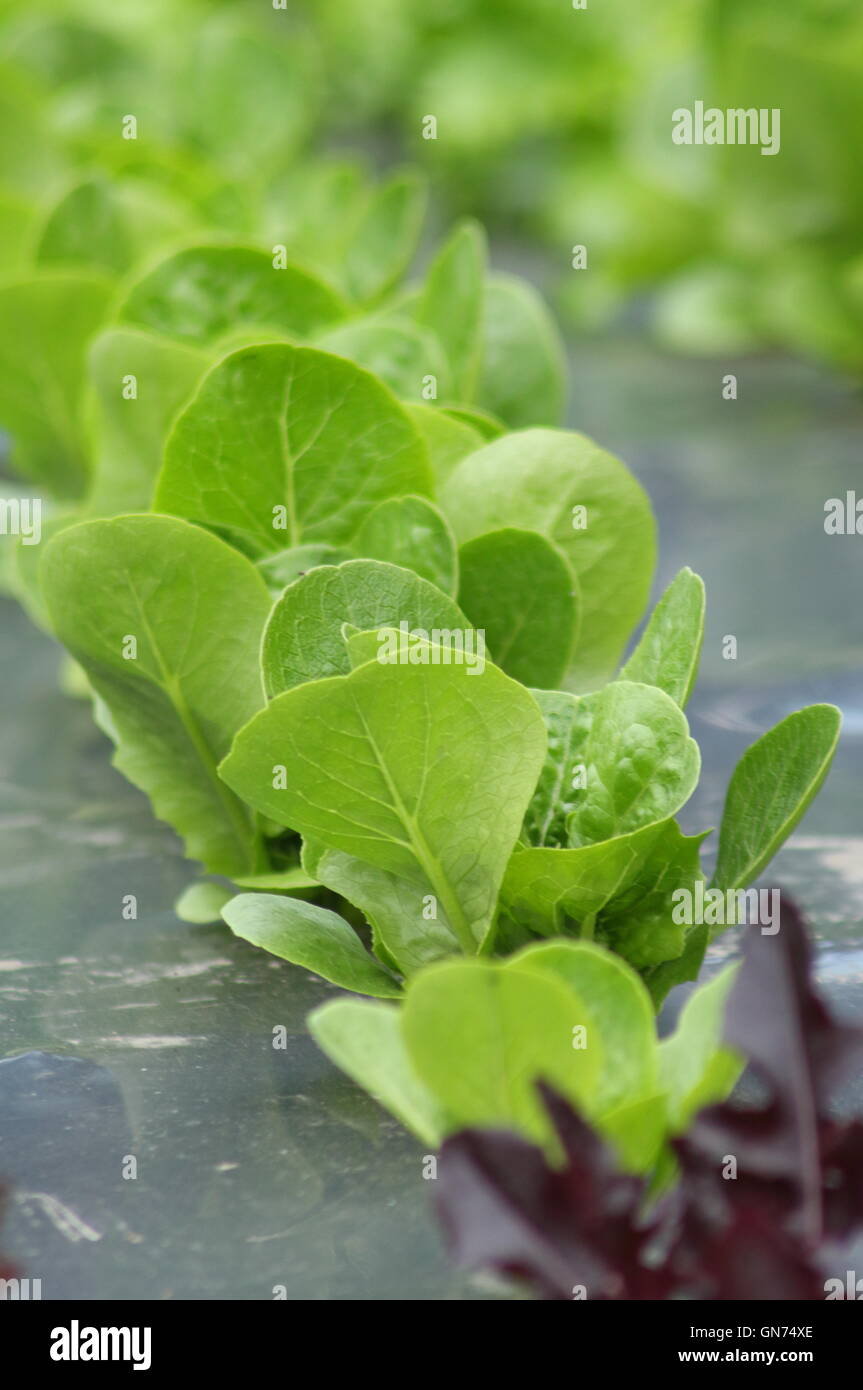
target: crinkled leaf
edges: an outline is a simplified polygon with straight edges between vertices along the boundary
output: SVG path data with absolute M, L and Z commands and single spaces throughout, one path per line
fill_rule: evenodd
M 669 991 L 679 984 L 693 981 L 698 979 L 709 942 L 709 929 L 703 924 L 696 924 L 686 929 L 681 954 L 643 972 L 643 977 L 658 1012 Z
M 685 804 L 697 784 L 700 767 L 699 748 L 689 734 L 686 718 L 670 697 L 655 687 L 620 681 L 577 700 L 575 750 L 579 763 L 585 767 L 586 786 L 576 790 L 575 805 L 567 818 L 569 845 L 574 848 L 622 835 L 673 816 Z
M 650 825 L 634 833 L 576 849 L 544 847 L 516 848 L 508 864 L 501 892 L 502 905 L 515 922 L 531 932 L 543 935 L 558 935 L 584 924 L 592 931 L 592 921 L 604 907 L 628 886 L 661 833 L 661 826 Z
M 675 893 L 682 889 L 694 895 L 697 880 L 703 879 L 700 867 L 700 848 L 707 832 L 692 836 L 684 836 L 673 819 L 662 823 L 660 834 L 650 845 L 636 871 L 622 890 L 607 906 L 596 925 L 597 935 L 639 970 L 648 970 L 681 956 L 686 945 L 687 927 L 677 919 Z
M 691 887 L 698 872 L 699 837 L 682 837 L 672 819 L 694 790 L 700 765 L 697 747 L 689 736 L 685 717 L 669 697 L 655 687 L 618 682 L 588 696 L 576 697 L 563 692 L 536 692 L 548 729 L 548 752 L 523 827 L 523 839 L 539 842 L 514 850 L 502 887 L 502 904 L 510 918 L 530 931 L 547 935 L 575 929 L 599 933 L 604 941 L 639 967 L 654 965 L 682 952 L 685 930 L 672 922 L 672 891 L 683 885 Z M 564 822 L 573 845 L 559 848 Z
M 578 700 L 568 692 L 539 689 L 532 692 L 541 710 L 547 729 L 547 749 L 545 762 L 525 818 L 523 836 L 528 845 L 539 847 L 561 847 L 567 844 L 566 820 L 575 807 L 579 793 L 574 784 L 581 759 L 578 755 L 582 740 Z

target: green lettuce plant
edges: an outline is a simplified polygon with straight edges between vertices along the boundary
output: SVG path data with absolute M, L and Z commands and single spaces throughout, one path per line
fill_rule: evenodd
M 506 953 L 537 938 L 567 936 L 597 941 L 627 959 L 642 975 L 657 1004 L 675 983 L 696 977 L 710 931 L 675 914 L 676 894 L 704 882 L 698 854 L 705 835 L 683 835 L 675 819 L 697 784 L 699 756 L 682 711 L 663 684 L 683 698 L 691 686 L 697 653 L 681 657 L 679 646 L 701 632 L 701 581 L 685 570 L 662 599 L 620 678 L 588 695 L 527 689 L 488 662 L 483 669 L 443 664 L 443 652 L 427 642 L 413 645 L 416 664 L 389 664 L 380 657 L 395 632 L 357 632 L 367 614 L 345 603 L 346 580 L 323 568 L 298 581 L 277 601 L 262 643 L 262 663 L 269 702 L 237 735 L 220 774 L 240 797 L 273 822 L 289 825 L 305 838 L 304 863 L 309 875 L 359 909 L 372 929 L 372 947 L 382 963 L 405 977 L 444 955 Z M 838 739 L 839 711 L 822 704 L 794 713 L 752 745 L 730 780 L 712 888 L 737 891 L 753 881 L 803 814 L 826 774 Z M 291 960 L 291 902 L 273 900 L 269 948 Z M 322 975 L 352 989 L 353 954 L 338 970 L 330 948 Z M 324 662 L 317 670 L 292 658 L 307 632 Z M 243 936 L 243 898 L 230 905 L 229 924 Z M 318 920 L 322 947 L 332 947 L 329 912 Z M 435 620 L 449 630 L 456 614 L 439 608 Z M 329 625 L 331 644 L 317 641 L 316 626 Z M 364 580 L 363 561 L 340 567 Z M 308 964 L 308 918 L 304 918 L 304 963 Z M 257 925 L 264 909 L 248 901 Z M 326 607 L 342 596 L 341 614 Z
M 71 525 L 49 542 L 40 571 L 51 625 L 87 674 L 119 763 L 209 871 L 262 886 L 321 886 L 340 896 L 368 922 L 379 963 L 398 978 L 447 955 L 504 953 L 537 938 L 563 935 L 596 940 L 626 958 L 643 976 L 657 1003 L 677 980 L 694 977 L 708 940 L 706 927 L 676 920 L 673 895 L 702 881 L 699 836 L 683 835 L 675 820 L 696 786 L 700 759 L 681 707 L 694 681 L 703 624 L 703 586 L 686 570 L 670 586 L 617 679 L 586 694 L 531 689 L 496 665 L 478 612 L 408 567 L 373 558 L 312 565 L 273 600 L 261 566 L 296 564 L 295 547 L 269 551 L 272 511 L 287 518 L 303 556 L 317 543 L 343 547 L 389 510 L 388 537 L 404 523 L 409 551 L 418 504 L 436 532 L 445 576 L 455 574 L 461 552 L 447 546 L 448 526 L 428 498 L 394 507 L 380 494 L 415 488 L 425 455 L 405 411 L 360 369 L 312 350 L 276 344 L 235 353 L 213 371 L 238 373 L 235 385 L 197 396 L 170 435 L 158 495 L 189 517 L 148 514 Z M 826 774 L 838 736 L 838 711 L 815 705 L 789 717 L 750 748 L 730 783 L 714 882 L 721 890 L 743 888 L 757 876 L 805 810 Z M 547 665 L 546 646 L 560 659 L 556 633 L 549 644 L 548 608 L 496 611 L 496 587 L 505 592 L 513 555 L 504 546 L 498 587 L 492 575 L 484 595 L 501 633 L 504 663 Z M 324 975 L 347 988 L 365 989 L 333 912 L 311 920 L 304 908 L 274 898 L 281 954 L 292 959 L 291 913 L 297 911 L 305 965 L 317 922 Z M 532 431 L 499 442 L 553 443 L 557 466 L 569 461 L 569 496 L 599 489 L 605 457 L 577 436 Z M 589 578 L 630 560 L 619 545 L 630 500 L 617 461 L 607 460 L 620 511 L 600 510 Z M 264 408 L 246 424 L 245 401 L 283 400 L 295 373 L 305 382 L 299 441 Z M 321 372 L 328 392 L 348 374 L 360 426 L 324 410 L 316 424 L 311 405 Z M 608 633 L 592 644 L 583 620 L 566 679 L 575 682 L 607 659 Z M 235 468 L 256 420 L 260 475 Z M 381 470 L 352 443 L 358 428 L 378 443 Z M 348 456 L 362 483 L 354 494 L 326 481 L 344 476 Z M 460 633 L 462 664 L 452 664 L 441 643 Z M 463 459 L 455 474 L 484 463 L 494 443 Z M 282 391 L 258 391 L 260 358 Z M 452 475 L 446 490 L 454 533 L 459 525 Z M 468 513 L 473 520 L 478 494 L 468 487 Z M 507 649 L 505 618 L 520 641 Z M 237 402 L 236 418 L 225 416 L 225 400 Z M 302 871 L 297 861 L 297 833 L 304 841 Z M 543 533 L 523 530 L 526 546 Z
M 537 1079 L 553 1085 L 616 1149 L 625 1167 L 643 1173 L 658 1167 L 670 1136 L 684 1131 L 696 1109 L 726 1096 L 741 1069 L 737 1056 L 720 1044 L 724 1004 L 737 967 L 729 967 L 690 997 L 672 1034 L 658 1043 L 650 997 L 636 972 L 596 943 L 557 940 L 529 946 L 500 962 L 474 960 L 442 963 L 421 971 L 409 985 L 401 1005 L 339 998 L 312 1013 L 308 1027 L 329 1057 L 391 1110 L 422 1142 L 436 1148 L 446 1136 L 467 1127 L 510 1128 L 541 1144 L 552 1159 L 559 1157 L 554 1131 L 534 1089 Z M 242 920 L 242 913 L 229 906 L 226 920 Z M 264 934 L 268 919 L 258 912 Z

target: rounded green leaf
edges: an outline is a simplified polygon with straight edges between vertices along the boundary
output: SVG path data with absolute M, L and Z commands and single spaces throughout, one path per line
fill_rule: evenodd
M 543 299 L 529 283 L 513 276 L 496 274 L 486 280 L 483 334 L 482 363 L 476 400 L 516 430 L 536 426 L 558 426 L 561 422 L 565 398 L 566 358 L 560 333 Z
M 205 524 L 230 528 L 261 554 L 313 541 L 339 544 L 350 540 L 369 511 L 386 497 L 429 492 L 431 483 L 426 447 L 405 412 L 385 386 L 351 362 L 311 349 L 270 343 L 236 352 L 212 369 L 170 433 L 156 493 L 156 508 Z
M 349 358 L 373 373 L 403 400 L 421 401 L 430 375 L 436 379 L 439 392 L 446 393 L 449 388 L 449 369 L 440 346 L 432 333 L 407 319 L 379 314 L 353 320 L 338 325 L 317 338 L 315 344 L 323 350 Z
M 577 575 L 581 597 L 581 628 L 571 680 L 583 687 L 599 684 L 611 676 L 627 640 L 644 609 L 649 594 L 655 555 L 655 526 L 646 495 L 624 465 L 583 436 L 571 432 L 537 429 L 504 436 L 464 459 L 451 473 L 441 491 L 440 502 L 460 545 L 486 532 L 512 527 L 538 531 L 560 547 Z
M 457 561 L 455 543 L 448 523 L 435 506 L 424 497 L 392 498 L 379 504 L 364 520 L 353 541 L 355 552 L 362 557 L 383 561 L 409 569 L 436 586 L 447 595 L 454 595 L 456 591 Z
M 528 686 L 552 688 L 558 685 L 570 665 L 577 638 L 579 609 L 576 578 L 567 560 L 558 547 L 537 532 L 508 528 L 481 535 L 461 546 L 459 553 L 459 602 L 473 625 L 484 630 L 496 663 L 509 674 Z
M 375 560 L 352 560 L 336 567 L 325 565 L 317 567 L 289 586 L 273 607 L 262 641 L 261 662 L 266 693 L 272 697 L 304 682 L 349 672 L 350 664 L 341 631 L 345 622 L 362 631 L 408 624 L 410 630 L 464 630 L 470 626 L 455 602 L 426 580 L 407 569 Z
M 418 1075 L 449 1117 L 451 1130 L 475 1125 L 511 1127 L 542 1143 L 550 1139 L 550 1123 L 534 1086 L 539 1079 L 550 1083 L 584 1110 L 592 1107 L 604 1062 L 600 1039 L 589 1034 L 586 1047 L 576 1047 L 574 1030 L 586 1024 L 586 1003 L 571 986 L 547 971 L 530 969 L 526 964 L 504 968 L 488 961 L 459 961 L 436 964 L 418 974 L 408 988 L 402 1013 L 402 1029 L 409 1057 Z
M 184 249 L 160 263 L 133 286 L 118 313 L 121 321 L 200 346 L 214 343 L 226 334 L 250 326 L 305 338 L 344 317 L 346 309 L 336 293 L 311 273 L 291 265 L 277 269 L 270 254 L 243 246 L 200 246 Z
M 222 909 L 232 896 L 231 890 L 224 885 L 213 881 L 199 881 L 191 884 L 184 890 L 174 905 L 175 914 L 181 921 L 197 925 L 205 925 L 220 922 Z
M 573 989 L 582 1002 L 588 1046 L 593 1035 L 598 1038 L 603 1065 L 598 1075 L 594 1105 L 597 1114 L 653 1094 L 657 1081 L 657 1050 L 655 1017 L 649 994 L 639 976 L 617 956 L 593 943 L 558 940 L 527 947 L 508 960 L 505 968 L 548 971 Z
M 220 771 L 225 780 L 243 799 L 274 820 L 409 882 L 413 896 L 413 933 L 427 917 L 433 934 L 447 923 L 455 948 L 474 953 L 483 943 L 493 923 L 501 880 L 542 761 L 546 737 L 541 717 L 530 693 L 492 666 L 384 664 L 374 660 L 343 677 L 307 682 L 277 697 L 241 731 Z M 397 941 L 386 940 L 386 949 L 406 971 Z
M 94 179 L 81 183 L 69 191 L 52 210 L 42 231 L 36 253 L 37 260 L 43 264 L 71 264 L 86 265 L 113 274 L 121 274 L 131 264 L 131 245 L 122 211 L 109 184 L 102 180 Z

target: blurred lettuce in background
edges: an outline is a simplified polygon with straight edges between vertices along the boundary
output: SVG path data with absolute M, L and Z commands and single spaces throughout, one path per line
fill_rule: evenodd
M 235 237 L 284 239 L 318 265 L 365 204 L 368 165 L 419 164 L 431 174 L 439 220 L 470 211 L 489 221 L 499 242 L 545 247 L 539 267 L 566 321 L 591 333 L 632 317 L 668 345 L 689 352 L 744 351 L 779 347 L 863 370 L 863 16 L 857 0 L 635 0 L 574 10 L 568 0 L 368 0 L 349 9 L 342 0 L 247 1 L 153 0 L 144 7 L 117 6 L 102 0 L 5 1 L 0 14 L 0 251 L 6 273 L 26 263 L 52 209 L 88 175 L 109 175 L 115 192 L 108 231 L 120 262 L 137 254 L 128 241 L 160 246 L 214 224 Z M 672 112 L 700 100 L 708 106 L 781 109 L 781 152 L 769 159 L 755 146 L 677 146 L 671 140 Z M 119 139 L 122 118 L 132 113 L 138 120 L 138 140 Z M 588 247 L 588 269 L 570 269 L 574 244 Z M 437 120 L 437 139 L 423 139 L 423 118 Z

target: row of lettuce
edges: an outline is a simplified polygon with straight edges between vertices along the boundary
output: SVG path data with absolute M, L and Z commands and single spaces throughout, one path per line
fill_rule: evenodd
M 98 152 L 81 137 L 89 173 L 40 216 L 38 236 L 20 236 L 18 273 L 0 288 L 0 412 L 22 488 L 46 506 L 41 545 L 18 544 L 6 577 L 34 618 L 64 643 L 122 772 L 144 792 L 205 873 L 181 907 L 191 921 L 222 916 L 237 934 L 360 997 L 335 999 L 309 1021 L 324 1050 L 430 1145 L 467 1125 L 508 1125 L 556 1152 L 554 1132 L 532 1084 L 543 1076 L 613 1143 L 625 1165 L 663 1184 L 672 1172 L 669 1138 L 732 1084 L 740 1063 L 720 1042 L 729 971 L 696 991 L 671 1038 L 658 1042 L 654 1013 L 673 985 L 697 978 L 713 928 L 675 913 L 676 895 L 704 889 L 700 835 L 684 834 L 677 819 L 696 786 L 701 760 L 683 712 L 696 678 L 704 624 L 704 586 L 685 569 L 660 599 L 631 657 L 620 663 L 650 598 L 656 530 L 647 497 L 625 466 L 584 436 L 562 428 L 564 353 L 551 317 L 530 285 L 489 271 L 482 230 L 461 222 L 411 274 L 423 227 L 424 186 L 411 172 L 360 182 L 328 160 L 267 179 L 265 153 L 247 177 L 118 137 Z M 732 895 L 756 880 L 803 813 L 826 775 L 838 737 L 838 711 L 816 705 L 793 714 L 753 745 L 731 776 L 711 888 Z M 224 161 L 233 147 L 223 121 L 205 129 Z M 259 220 L 239 237 L 229 209 L 238 207 Z
M 674 913 L 675 894 L 705 883 L 698 857 L 704 834 L 684 835 L 676 819 L 697 784 L 700 758 L 683 710 L 696 678 L 704 621 L 703 584 L 687 569 L 668 588 L 624 667 L 619 659 L 644 608 L 654 569 L 654 528 L 647 498 L 623 465 L 579 434 L 546 426 L 511 431 L 478 404 L 469 382 L 482 380 L 488 319 L 457 307 L 484 302 L 480 235 L 466 226 L 449 238 L 394 320 L 378 317 L 374 340 L 387 351 L 416 323 L 457 385 L 444 400 L 410 403 L 355 359 L 300 342 L 296 323 L 322 291 L 309 277 L 244 248 L 188 247 L 109 300 L 115 307 L 82 348 L 74 415 L 82 422 L 77 452 L 12 429 L 23 467 L 49 457 L 64 492 L 84 491 L 78 507 L 57 507 L 41 546 L 18 545 L 16 582 L 34 614 L 61 639 L 84 673 L 98 723 L 115 743 L 115 761 L 209 875 L 185 901 L 185 915 L 210 921 L 219 908 L 234 932 L 362 997 L 332 1001 L 310 1020 L 321 1046 L 430 1144 L 466 1124 L 506 1123 L 553 1147 L 553 1133 L 531 1083 L 544 1075 L 611 1139 L 628 1165 L 643 1172 L 669 1163 L 666 1141 L 704 1101 L 725 1093 L 739 1065 L 719 1042 L 728 972 L 696 992 L 671 1040 L 656 1041 L 655 1010 L 673 984 L 697 977 L 711 928 Z M 812 706 L 790 716 L 751 747 L 731 777 L 712 887 L 732 893 L 756 879 L 817 792 L 835 750 L 839 719 L 832 706 Z M 68 292 L 69 319 L 86 277 L 32 281 Z M 368 324 L 358 309 L 341 321 L 345 339 Z

